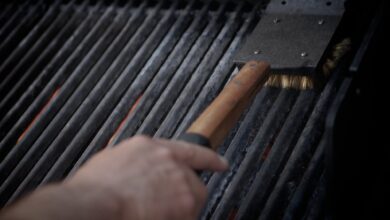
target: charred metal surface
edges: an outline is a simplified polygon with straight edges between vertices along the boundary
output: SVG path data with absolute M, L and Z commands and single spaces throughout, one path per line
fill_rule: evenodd
M 78 169 L 87 160 L 104 147 L 112 147 L 121 140 L 139 134 L 145 134 L 156 137 L 177 138 L 213 100 L 236 71 L 235 56 L 260 20 L 258 5 L 244 1 L 120 1 L 113 3 L 106 1 L 9 1 L 0 3 L 0 202 L 2 207 L 41 185 L 66 178 Z M 266 87 L 260 91 L 251 105 L 219 150 L 230 162 L 231 169 L 224 173 L 206 173 L 202 175 L 210 191 L 210 197 L 202 213 L 201 219 L 295 219 L 304 216 L 321 217 L 323 197 L 323 146 L 319 143 L 323 133 L 324 120 L 330 101 L 339 88 L 338 75 L 334 75 L 322 91 L 304 91 Z M 304 29 L 308 24 L 317 26 L 309 32 L 320 31 L 322 27 L 315 18 L 308 23 L 280 18 L 280 26 L 285 22 L 291 28 Z M 308 59 L 315 53 L 308 47 L 305 51 Z M 273 23 L 275 18 L 264 17 L 262 21 Z M 324 17 L 325 25 L 333 25 L 332 20 Z M 334 5 L 328 9 L 334 11 L 340 6 Z M 270 41 L 263 44 L 274 44 Z

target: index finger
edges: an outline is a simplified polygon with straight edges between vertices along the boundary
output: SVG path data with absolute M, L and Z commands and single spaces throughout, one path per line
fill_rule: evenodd
M 228 164 L 227 160 L 220 156 L 216 153 L 210 149 L 197 145 L 181 141 L 170 140 L 160 139 L 155 139 L 158 143 L 165 147 L 170 148 L 175 158 L 176 159 L 181 162 L 196 170 L 224 171 L 228 168 Z

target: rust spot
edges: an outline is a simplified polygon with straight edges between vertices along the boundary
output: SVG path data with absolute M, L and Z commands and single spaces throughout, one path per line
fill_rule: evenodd
M 130 109 L 129 111 L 115 131 L 109 141 L 105 147 L 105 148 L 111 144 L 114 140 L 115 138 L 118 134 L 122 127 L 124 126 L 125 122 L 129 117 L 132 112 L 134 112 L 134 111 L 138 105 L 143 95 L 142 93 L 137 99 L 136 101 Z
M 43 113 L 47 108 L 50 104 L 57 96 L 60 89 L 61 88 L 57 88 L 52 95 L 51 95 L 49 99 L 38 113 L 33 119 L 27 127 L 19 137 L 17 141 L 17 143 L 18 143 L 23 139 L 26 134 L 36 122 Z
M 266 160 L 270 152 L 272 144 L 269 144 L 264 150 L 263 154 L 261 156 L 261 160 Z
M 277 136 L 277 134 L 280 132 L 277 132 L 271 139 L 269 143 L 265 148 L 262 154 L 260 159 L 262 160 L 266 160 L 267 159 L 273 145 Z
M 229 214 L 227 218 L 229 220 L 234 220 L 236 217 L 238 211 L 235 207 L 234 209 L 230 210 Z

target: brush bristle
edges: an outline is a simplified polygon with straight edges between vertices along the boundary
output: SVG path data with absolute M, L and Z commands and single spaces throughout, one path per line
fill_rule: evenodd
M 278 74 L 271 74 L 268 79 L 265 85 L 271 87 L 276 87 L 286 89 L 291 89 L 304 90 L 313 89 L 314 87 L 314 83 L 312 77 L 302 75 L 298 75 Z
M 326 61 L 323 66 L 322 69 L 322 71 L 325 77 L 329 77 L 331 73 L 336 67 L 340 61 L 351 48 L 351 43 L 352 45 L 351 39 L 347 38 L 334 46 L 333 51 L 330 57 L 326 59 Z
M 305 75 L 287 74 L 273 74 L 271 73 L 266 83 L 265 84 L 266 86 L 275 87 L 286 89 L 290 89 L 305 90 L 313 89 L 315 84 L 313 77 Z M 322 70 L 322 74 L 328 79 L 331 73 L 336 67 L 340 61 L 350 49 L 351 47 L 351 39 L 347 38 L 334 46 L 331 56 L 327 59 L 323 66 Z

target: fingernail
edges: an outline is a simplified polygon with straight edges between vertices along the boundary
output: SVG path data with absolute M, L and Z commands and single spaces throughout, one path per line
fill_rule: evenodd
M 219 154 L 219 158 L 222 163 L 227 167 L 229 167 L 229 163 L 227 159 L 224 157 L 220 155 Z

